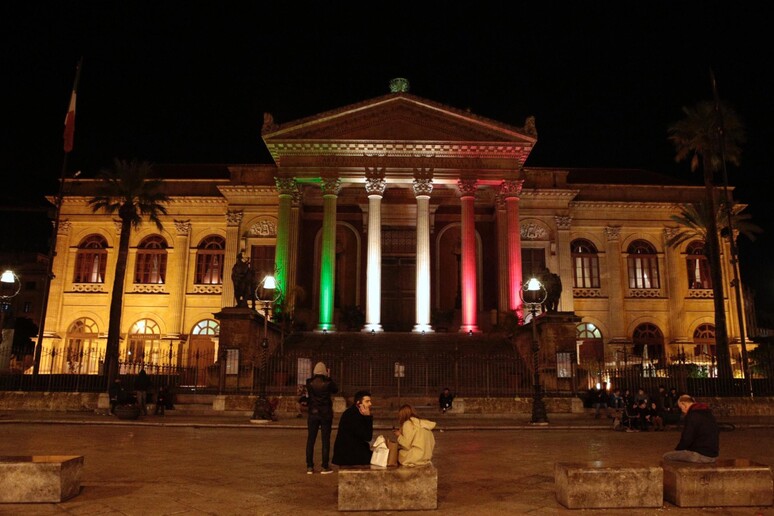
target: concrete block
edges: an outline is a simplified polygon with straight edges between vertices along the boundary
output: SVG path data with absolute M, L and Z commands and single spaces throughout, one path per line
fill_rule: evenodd
M 0 460 L 0 503 L 27 503 L 31 502 L 56 503 L 66 500 L 78 494 L 80 489 L 80 479 L 84 456 L 2 456 Z
M 664 479 L 664 499 L 679 507 L 768 506 L 774 504 L 774 486 L 770 466 L 743 459 L 724 459 L 708 464 L 698 464 L 670 461 L 663 461 Z
M 657 466 L 611 464 L 600 461 L 555 464 L 555 483 L 557 502 L 570 509 L 645 507 L 661 507 L 663 503 L 663 473 L 661 468 Z
M 367 466 L 351 468 L 341 468 L 338 473 L 338 510 L 343 511 L 413 510 L 437 509 L 437 468 L 430 464 L 425 466 L 413 467 L 387 467 Z

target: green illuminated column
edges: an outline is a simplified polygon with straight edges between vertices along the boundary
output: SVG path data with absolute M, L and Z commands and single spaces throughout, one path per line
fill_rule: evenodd
M 323 220 L 320 271 L 320 298 L 318 331 L 336 331 L 333 322 L 335 279 L 335 248 L 336 226 L 336 209 L 337 197 L 341 181 L 337 178 L 323 178 L 321 185 L 323 196 Z
M 278 216 L 277 233 L 275 251 L 275 269 L 274 273 L 276 284 L 275 296 L 279 299 L 284 300 L 288 292 L 289 249 L 291 208 L 293 195 L 297 188 L 294 178 L 274 178 L 279 196 Z

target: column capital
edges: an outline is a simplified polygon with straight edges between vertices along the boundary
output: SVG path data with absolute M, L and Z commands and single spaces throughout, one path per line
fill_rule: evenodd
M 365 174 L 366 178 L 365 189 L 368 195 L 376 195 L 383 196 L 386 187 L 385 172 L 385 168 L 366 168 L 366 172 Z
M 671 239 L 677 235 L 680 231 L 680 228 L 676 227 L 665 227 L 664 230 L 664 237 L 667 241 Z
M 570 216 L 555 216 L 556 225 L 559 230 L 567 230 L 571 229 L 572 217 Z
M 228 210 L 226 214 L 227 226 L 239 226 L 245 213 L 241 210 Z
M 457 184 L 459 191 L 461 197 L 475 197 L 478 181 L 475 179 L 468 179 L 464 178 L 458 180 Z
M 413 191 L 416 197 L 423 196 L 430 196 L 433 188 L 432 181 L 433 169 L 422 168 L 420 169 L 414 169 Z
M 620 239 L 621 227 L 619 226 L 605 226 L 605 233 L 608 241 L 616 241 Z
M 57 233 L 60 234 L 64 235 L 70 232 L 70 231 L 72 227 L 72 222 L 68 219 L 64 219 L 59 221 L 59 224 L 57 228 Z
M 337 196 L 340 190 L 341 184 L 340 178 L 336 177 L 334 178 L 322 178 L 320 186 L 322 190 L 323 196 Z
M 521 194 L 524 181 L 522 180 L 511 179 L 507 179 L 502 181 L 499 188 L 499 194 L 504 198 L 510 198 L 517 197 Z
M 178 236 L 185 236 L 190 234 L 191 228 L 191 224 L 190 220 L 174 220 L 175 228 Z
M 279 195 L 286 195 L 290 196 L 294 195 L 297 190 L 297 186 L 295 178 L 285 178 L 275 177 L 275 184 Z

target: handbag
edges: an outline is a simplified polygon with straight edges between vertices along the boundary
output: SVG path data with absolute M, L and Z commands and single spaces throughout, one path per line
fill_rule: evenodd
M 387 466 L 398 466 L 398 445 L 396 441 L 387 440 L 387 444 L 389 452 L 387 462 Z

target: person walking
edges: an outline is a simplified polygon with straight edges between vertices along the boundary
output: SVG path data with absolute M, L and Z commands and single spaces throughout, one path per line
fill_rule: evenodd
M 143 415 L 148 415 L 147 408 L 147 393 L 151 386 L 151 381 L 145 370 L 143 368 L 139 373 L 134 385 L 136 401 Z
M 685 416 L 681 437 L 674 451 L 668 452 L 663 455 L 664 460 L 698 463 L 714 463 L 719 455 L 719 427 L 708 405 L 701 403 L 697 403 L 690 395 L 681 395 L 678 400 L 678 405 Z
M 307 474 L 314 474 L 314 448 L 318 433 L 321 433 L 322 449 L 322 465 L 321 474 L 329 474 L 333 471 L 329 468 L 330 446 L 330 440 L 333 416 L 332 395 L 338 392 L 338 385 L 331 379 L 329 370 L 323 362 L 318 362 L 313 369 L 313 376 L 306 381 L 306 389 L 308 398 L 307 435 L 306 454 Z
M 333 454 L 333 463 L 339 466 L 368 465 L 370 463 L 372 452 L 369 444 L 373 437 L 373 417 L 371 413 L 372 404 L 370 391 L 365 390 L 355 392 L 353 404 L 342 413 L 339 423 Z

